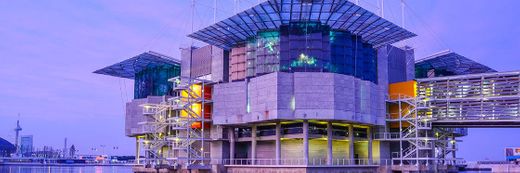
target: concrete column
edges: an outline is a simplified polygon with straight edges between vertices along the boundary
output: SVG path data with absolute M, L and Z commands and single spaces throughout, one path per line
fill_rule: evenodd
M 275 146 L 276 144 L 275 148 L 276 148 L 275 150 L 276 164 L 280 164 L 281 156 L 281 126 L 280 122 L 277 122 L 276 125 L 276 139 Z
M 256 155 L 257 139 L 257 127 L 258 126 L 254 125 L 252 127 L 251 133 L 252 131 L 251 138 L 251 161 L 253 165 L 256 164 Z
M 332 165 L 333 160 L 333 156 L 332 149 L 333 151 L 332 140 L 333 140 L 332 135 L 333 132 L 332 127 L 332 122 L 329 121 L 327 124 L 327 163 L 328 165 Z
M 373 159 L 373 155 L 372 150 L 373 144 L 372 131 L 372 127 L 368 127 L 367 130 L 368 145 L 367 149 L 368 147 L 368 163 L 371 164 Z
M 140 143 L 139 138 L 141 137 L 136 137 L 136 153 L 135 158 L 136 164 L 140 164 L 139 157 L 140 159 Z
M 304 120 L 303 125 L 303 138 L 304 158 L 304 162 L 307 166 L 309 159 L 309 125 L 308 120 Z
M 229 127 L 228 130 L 228 134 L 230 149 L 229 154 L 230 152 L 230 155 L 229 160 L 230 158 L 230 163 L 231 165 L 234 161 L 235 151 L 235 140 L 234 129 L 233 127 Z
M 348 126 L 349 140 L 349 156 L 350 164 L 354 164 L 355 163 L 354 158 L 354 131 L 353 124 L 351 124 Z

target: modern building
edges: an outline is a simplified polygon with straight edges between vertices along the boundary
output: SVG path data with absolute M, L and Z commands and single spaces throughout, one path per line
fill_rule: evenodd
M 2 138 L 0 138 L 0 157 L 10 157 L 12 153 L 14 153 L 16 151 L 16 147 L 13 144 Z
M 31 155 L 33 151 L 33 135 L 22 135 L 20 139 L 20 154 L 23 156 L 31 156 Z
M 180 61 L 160 54 L 148 52 L 97 71 L 97 73 L 135 80 L 135 99 L 126 105 L 126 136 L 136 137 L 136 158 L 145 157 L 137 162 L 144 167 L 134 167 L 136 172 L 153 172 L 157 169 L 165 169 L 172 172 L 192 170 L 220 172 L 372 172 L 447 170 L 461 164 L 456 155 L 457 137 L 467 135 L 465 127 L 496 126 L 520 126 L 519 106 L 520 78 L 520 72 L 499 73 L 492 69 L 455 53 L 442 53 L 414 62 L 414 50 L 409 47 L 396 47 L 392 44 L 416 35 L 348 1 L 269 0 L 193 33 L 189 37 L 205 42 L 207 46 L 182 48 Z

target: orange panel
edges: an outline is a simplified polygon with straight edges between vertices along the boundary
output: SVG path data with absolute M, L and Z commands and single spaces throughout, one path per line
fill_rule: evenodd
M 397 119 L 399 116 L 399 105 L 397 104 L 389 104 L 389 108 L 388 112 L 391 114 L 389 115 L 391 119 Z M 408 112 L 409 112 L 410 107 L 408 104 L 404 103 L 402 103 L 401 106 L 402 113 L 405 114 Z M 397 122 L 393 123 L 390 123 L 390 127 L 393 128 L 397 128 L 399 127 L 399 123 Z M 402 125 L 402 127 L 406 127 L 405 128 L 409 126 L 409 123 L 405 122 L 403 122 Z
M 191 126 L 191 128 L 200 129 L 202 127 L 202 123 L 200 122 L 193 122 Z M 205 122 L 204 125 L 205 128 L 208 129 L 210 128 L 211 124 L 209 122 Z
M 401 82 L 389 84 L 389 98 L 393 100 L 398 98 L 400 94 L 402 96 L 412 97 L 416 97 L 417 95 L 417 83 L 415 80 L 411 80 L 409 81 Z
M 399 96 L 403 97 L 416 97 L 417 95 L 417 83 L 414 79 L 409 81 L 401 82 L 389 84 L 389 95 L 390 99 L 394 100 L 399 98 Z M 397 104 L 389 104 L 388 110 L 389 114 L 389 118 L 396 119 L 398 118 L 399 114 L 399 105 Z M 407 103 L 401 102 L 401 113 L 404 114 L 408 113 L 410 111 L 410 107 Z M 390 123 L 390 127 L 393 128 L 397 128 L 399 127 L 399 123 Z M 403 125 L 401 126 L 405 128 L 409 126 L 409 124 L 405 122 L 401 124 Z
M 207 100 L 211 100 L 212 92 L 212 87 L 207 85 L 205 85 L 204 88 L 204 98 Z
M 211 119 L 212 109 L 212 105 L 210 104 L 204 104 L 204 118 L 209 119 Z

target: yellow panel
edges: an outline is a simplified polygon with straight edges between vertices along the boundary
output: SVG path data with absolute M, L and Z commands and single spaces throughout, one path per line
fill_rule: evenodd
M 190 86 L 190 88 L 193 92 L 199 96 L 201 96 L 202 92 L 202 86 L 199 84 L 194 84 Z M 180 95 L 184 98 L 188 98 L 188 94 L 187 91 L 183 90 L 184 91 L 181 91 Z
M 191 110 L 192 110 L 199 115 L 201 115 L 201 103 L 194 103 L 190 106 Z M 188 117 L 188 113 L 184 110 L 181 110 L 180 115 L 180 116 L 185 118 Z

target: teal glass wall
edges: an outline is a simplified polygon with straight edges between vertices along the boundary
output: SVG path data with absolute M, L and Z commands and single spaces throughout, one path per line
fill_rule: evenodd
M 291 23 L 288 25 L 283 25 L 280 30 L 281 34 L 280 52 L 281 56 L 281 62 L 280 62 L 282 71 L 295 72 L 329 72 L 331 63 L 330 57 L 329 34 L 329 27 L 316 22 L 300 22 L 296 23 Z
M 318 22 L 295 22 L 288 25 L 282 25 L 279 31 L 264 31 L 258 32 L 256 38 L 249 40 L 246 45 L 247 53 L 247 77 L 252 77 L 277 71 L 288 72 L 330 72 L 349 75 L 365 80 L 377 83 L 377 60 L 376 51 L 370 44 L 364 43 L 362 38 L 345 31 L 336 31 L 330 30 L 330 26 L 322 25 Z
M 180 75 L 180 66 L 176 65 L 162 65 L 160 66 L 150 67 L 135 74 L 135 78 L 134 93 L 134 99 L 145 98 L 148 96 L 158 96 L 169 95 L 172 89 L 172 83 L 167 80 Z

